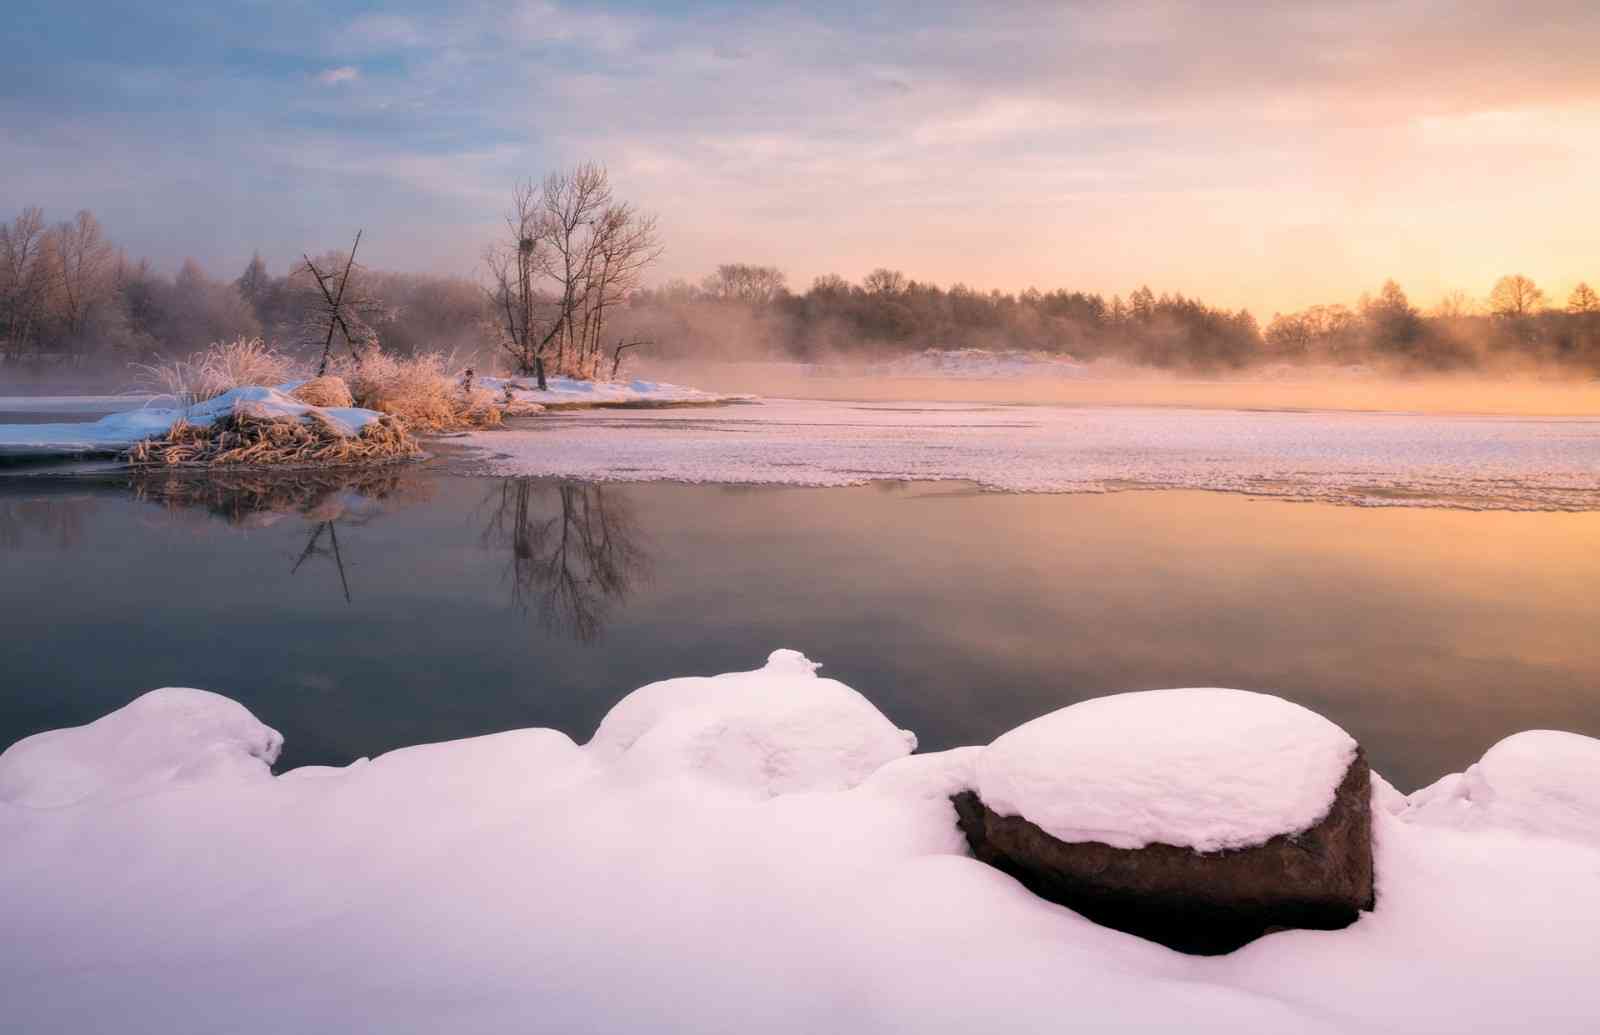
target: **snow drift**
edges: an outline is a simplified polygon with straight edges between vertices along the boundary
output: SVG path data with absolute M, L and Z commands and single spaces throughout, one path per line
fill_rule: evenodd
M 524 730 L 397 751 L 343 768 L 308 767 L 270 776 L 276 735 L 233 702 L 201 691 L 160 690 L 89 726 L 25 739 L 0 755 L 1 998 L 7 1031 L 213 1032 L 348 1031 L 939 1032 L 1081 1030 L 1258 1032 L 1591 1031 L 1600 1007 L 1592 963 L 1600 944 L 1600 853 L 1581 807 L 1563 812 L 1572 823 L 1530 835 L 1519 824 L 1529 803 L 1592 802 L 1594 742 L 1578 737 L 1550 759 L 1530 740 L 1481 764 L 1500 822 L 1468 825 L 1419 822 L 1425 799 L 1376 815 L 1382 907 L 1346 930 L 1278 932 L 1223 958 L 1189 957 L 1091 923 L 966 856 L 948 797 L 978 780 L 978 748 L 911 756 L 909 739 L 851 689 L 815 676 L 802 656 L 779 651 L 757 672 L 651 684 L 621 701 L 585 747 L 552 730 Z

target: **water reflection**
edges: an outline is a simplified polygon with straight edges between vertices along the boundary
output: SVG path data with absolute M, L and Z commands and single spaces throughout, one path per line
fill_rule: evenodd
M 127 482 L 136 499 L 165 506 L 171 510 L 201 510 L 234 526 L 265 527 L 293 514 L 320 523 L 364 524 L 376 517 L 386 503 L 423 501 L 428 497 L 427 483 L 398 468 L 375 469 L 327 469 L 312 471 L 279 472 L 210 470 L 202 474 L 182 472 L 134 472 Z
M 58 497 L 37 497 L 17 499 L 0 498 L 0 547 L 11 549 L 19 548 L 27 541 L 29 533 L 45 536 L 59 549 L 70 550 L 82 544 L 86 538 L 87 519 L 96 507 L 96 500 L 87 494 Z
M 584 644 L 598 640 L 609 617 L 639 583 L 649 580 L 652 563 L 648 545 L 628 500 L 621 493 L 601 484 L 554 483 L 525 478 L 509 478 L 484 498 L 486 517 L 482 538 L 483 545 L 509 551 L 507 574 L 514 603 L 525 611 L 535 611 L 544 630 L 565 634 Z

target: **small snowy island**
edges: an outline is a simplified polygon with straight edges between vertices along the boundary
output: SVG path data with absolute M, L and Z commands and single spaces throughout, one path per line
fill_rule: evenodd
M 585 746 L 544 728 L 409 748 L 346 766 L 272 771 L 282 738 L 233 700 L 198 689 L 157 689 L 90 725 L 28 737 L 0 755 L 0 908 L 9 934 L 0 955 L 0 992 L 9 1031 L 211 1032 L 216 1031 L 1048 1031 L 1387 1032 L 1592 1031 L 1600 1001 L 1591 970 L 1600 942 L 1600 740 L 1538 731 L 1509 738 L 1466 771 L 1406 799 L 1374 775 L 1368 796 L 1378 904 L 1342 930 L 1282 930 L 1221 956 L 1190 956 L 1088 920 L 972 857 L 951 797 L 977 791 L 993 806 L 1032 815 L 1054 835 L 1145 847 L 1169 839 L 1200 859 L 1322 819 L 1359 755 L 1353 740 L 1318 716 L 1271 696 L 1218 690 L 1119 695 L 1070 707 L 979 747 L 914 755 L 915 738 L 797 652 L 779 651 L 758 671 L 651 683 L 618 702 Z M 1225 772 L 1202 760 L 1245 726 L 1252 729 Z

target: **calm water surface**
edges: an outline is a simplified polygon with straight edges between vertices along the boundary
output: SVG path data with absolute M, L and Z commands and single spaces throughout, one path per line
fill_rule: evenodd
M 1600 515 L 1346 508 L 1182 491 L 1038 497 L 979 493 L 954 485 L 891 484 L 845 489 L 590 484 L 475 478 L 416 468 L 345 484 L 239 480 L 201 483 L 0 475 L 0 747 L 36 731 L 87 722 L 157 685 L 197 685 L 233 696 L 287 736 L 283 765 L 341 763 L 401 746 L 527 726 L 553 726 L 584 740 L 617 698 L 652 679 L 754 668 L 777 646 L 801 649 L 935 749 L 985 741 L 1036 715 L 1111 690 L 1213 684 L 1275 691 L 1333 718 L 1364 742 L 1376 767 L 1406 790 L 1471 763 L 1497 738 L 1525 728 L 1561 728 L 1600 736 Z

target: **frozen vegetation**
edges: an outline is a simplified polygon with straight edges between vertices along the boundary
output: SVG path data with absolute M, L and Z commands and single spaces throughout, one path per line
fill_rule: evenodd
M 1374 505 L 1439 505 L 1515 509 L 1586 509 L 1600 505 L 1600 424 L 1588 419 L 1425 416 L 1402 413 L 1270 412 L 1112 407 L 1011 406 L 938 403 L 871 404 L 770 400 L 760 405 L 714 411 L 666 410 L 645 413 L 560 415 L 541 425 L 539 433 L 477 434 L 466 440 L 483 450 L 481 467 L 491 473 L 600 479 L 850 486 L 874 480 L 963 480 L 994 490 L 1021 492 L 1099 492 L 1127 488 L 1207 489 Z
M 1 994 L 7 1031 L 211 1032 L 352 1031 L 944 1032 L 1080 1030 L 1262 1032 L 1591 1032 L 1600 1005 L 1592 972 L 1600 935 L 1600 815 L 1594 809 L 1595 740 L 1545 732 L 1509 738 L 1460 776 L 1409 798 L 1375 784 L 1378 907 L 1346 930 L 1273 933 L 1225 957 L 1190 957 L 1091 923 L 967 856 L 948 796 L 1055 747 L 1049 722 L 986 747 L 915 756 L 911 739 L 851 688 L 818 676 L 803 656 L 780 650 L 757 672 L 652 683 L 619 702 L 586 746 L 543 728 L 409 748 L 341 768 L 308 767 L 273 775 L 279 736 L 229 699 L 199 690 L 159 689 L 90 725 L 27 738 L 0 755 Z M 1239 747 L 1266 792 L 1287 738 L 1308 735 L 1312 755 L 1343 756 L 1349 744 L 1314 717 L 1250 694 L 1263 742 Z M 1191 773 L 1176 772 L 1171 787 L 1127 784 L 1109 761 L 1095 791 L 1129 805 L 1192 795 Z M 1159 746 L 1179 716 L 1152 694 L 1127 737 Z M 1298 812 L 1322 792 L 1307 786 L 1266 796 L 1265 810 Z
M 382 416 L 375 411 L 352 407 L 313 407 L 300 402 L 286 393 L 287 385 L 278 387 L 240 387 L 188 407 L 145 406 L 110 415 L 93 422 L 60 422 L 0 425 L 0 455 L 48 455 L 113 453 L 123 451 L 142 440 L 165 435 L 180 419 L 197 426 L 206 426 L 242 407 L 253 414 L 271 418 L 282 417 L 301 418 L 314 411 L 327 420 L 325 425 L 348 437 L 358 436 L 362 429 Z

